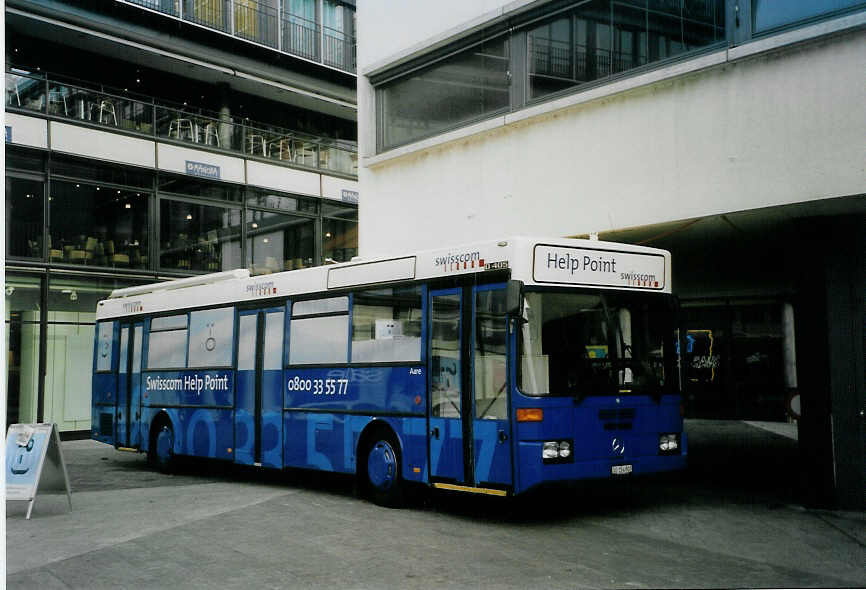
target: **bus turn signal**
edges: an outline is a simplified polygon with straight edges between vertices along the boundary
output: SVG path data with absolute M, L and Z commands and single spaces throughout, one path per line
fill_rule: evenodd
M 539 408 L 519 408 L 516 413 L 518 422 L 541 422 L 543 419 L 543 410 Z

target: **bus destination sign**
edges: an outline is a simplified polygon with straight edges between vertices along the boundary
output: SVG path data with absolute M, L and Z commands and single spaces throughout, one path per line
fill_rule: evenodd
M 539 244 L 535 247 L 534 256 L 533 278 L 538 283 L 572 284 L 640 288 L 659 290 L 665 288 L 665 258 L 659 254 L 644 254 L 628 252 L 546 245 Z

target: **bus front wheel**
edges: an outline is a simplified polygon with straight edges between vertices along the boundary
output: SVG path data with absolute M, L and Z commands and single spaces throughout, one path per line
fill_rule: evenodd
M 157 427 L 152 438 L 148 453 L 148 457 L 152 465 L 162 472 L 167 473 L 171 472 L 175 464 L 174 445 L 174 437 L 173 430 L 170 424 L 163 423 Z
M 401 474 L 399 448 L 396 442 L 389 436 L 382 437 L 378 435 L 367 448 L 364 474 L 368 494 L 371 500 L 378 505 L 389 507 L 397 507 L 402 504 L 403 496 L 403 484 Z

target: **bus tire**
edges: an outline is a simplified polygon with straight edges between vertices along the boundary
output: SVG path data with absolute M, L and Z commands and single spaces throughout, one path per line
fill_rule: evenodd
M 395 508 L 403 505 L 403 483 L 401 473 L 401 460 L 399 448 L 395 438 L 389 433 L 379 432 L 374 435 L 365 449 L 361 475 L 367 497 L 377 505 Z
M 154 428 L 151 437 L 150 444 L 148 448 L 148 459 L 151 465 L 163 473 L 170 473 L 174 470 L 176 463 L 176 458 L 173 451 L 174 443 L 174 434 L 172 426 L 168 420 L 161 420 Z

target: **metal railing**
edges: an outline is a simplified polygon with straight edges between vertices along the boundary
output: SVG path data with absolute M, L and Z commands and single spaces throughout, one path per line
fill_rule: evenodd
M 118 93 L 61 82 L 49 78 L 13 70 L 6 73 L 6 92 L 5 103 L 7 110 L 29 111 L 112 129 L 146 135 L 159 139 L 192 144 L 211 150 L 221 150 L 270 160 L 295 167 L 302 167 L 357 176 L 357 146 L 355 142 L 312 136 L 296 131 L 245 119 L 241 121 L 202 109 L 158 103 L 154 98 L 135 98 Z
M 123 3 L 151 10 L 246 40 L 268 46 L 281 52 L 295 55 L 352 73 L 356 72 L 356 44 L 354 36 L 325 26 L 320 23 L 289 12 L 281 3 L 276 7 L 267 0 L 117 0 Z

